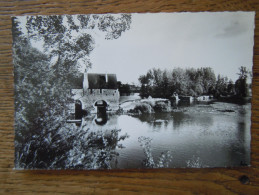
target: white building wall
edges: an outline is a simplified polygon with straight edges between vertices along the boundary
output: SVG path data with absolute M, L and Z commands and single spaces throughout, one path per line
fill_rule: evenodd
M 96 112 L 96 107 L 94 106 L 95 102 L 99 100 L 103 100 L 107 102 L 108 106 L 108 111 L 115 111 L 119 109 L 119 99 L 120 97 L 118 89 L 101 89 L 103 90 L 97 89 L 88 89 L 83 91 L 83 89 L 72 89 L 73 99 L 76 100 L 80 100 L 82 103 L 82 108 L 89 112 L 94 113 Z

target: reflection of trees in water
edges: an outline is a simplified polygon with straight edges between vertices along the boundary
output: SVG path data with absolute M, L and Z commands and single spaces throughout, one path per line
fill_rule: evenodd
M 235 159 L 236 164 L 232 166 L 248 166 L 250 163 L 250 116 L 251 110 L 248 110 L 247 107 L 243 107 L 239 109 L 237 120 L 237 129 L 234 140 L 229 143 L 229 147 L 231 148 L 227 151 L 229 151 L 228 156 L 229 159 Z
M 165 168 L 169 167 L 169 164 L 172 160 L 172 156 L 170 151 L 162 152 L 159 157 L 156 163 L 153 157 L 151 147 L 151 143 L 152 139 L 148 137 L 146 137 L 142 136 L 138 138 L 138 140 L 144 151 L 145 157 L 145 158 L 143 161 L 143 166 L 146 168 Z
M 153 128 L 160 127 L 167 128 L 170 123 L 172 123 L 173 127 L 173 129 L 178 129 L 187 124 L 197 124 L 205 126 L 209 126 L 213 124 L 212 114 L 193 113 L 183 112 L 174 112 L 164 113 L 160 113 L 146 114 L 136 115 L 132 117 L 139 119 L 141 122 L 145 122 Z
M 177 112 L 173 114 L 173 121 L 174 119 L 173 125 L 174 129 L 179 129 L 181 126 L 182 125 L 185 123 L 186 123 L 186 121 L 190 119 L 189 115 L 187 115 L 182 112 Z
M 154 128 L 159 127 L 163 125 L 166 128 L 168 125 L 170 120 L 172 120 L 172 114 L 170 113 L 163 113 L 157 112 L 159 113 L 146 114 L 136 115 L 134 116 L 133 114 L 133 117 L 138 119 L 142 122 L 147 122 L 148 124 L 149 125 Z
M 183 125 L 189 124 L 190 125 L 199 125 L 208 127 L 212 126 L 213 122 L 213 113 L 204 113 L 194 112 L 190 113 L 186 112 L 185 113 L 181 112 L 177 112 L 173 114 L 174 122 L 174 128 L 177 129 L 178 129 Z

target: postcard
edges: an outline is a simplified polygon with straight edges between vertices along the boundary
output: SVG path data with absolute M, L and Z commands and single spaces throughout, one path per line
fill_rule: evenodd
M 250 166 L 252 76 L 255 17 L 255 12 L 240 12 L 213 12 L 181 13 L 109 14 L 30 16 L 17 16 L 12 19 L 14 76 L 15 92 L 15 169 L 131 169 L 154 168 L 194 168 Z

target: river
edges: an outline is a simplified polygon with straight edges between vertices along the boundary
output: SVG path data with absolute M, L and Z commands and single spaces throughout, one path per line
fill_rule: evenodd
M 251 104 L 241 105 L 219 102 L 215 102 L 211 104 L 197 104 L 182 108 L 174 112 L 136 115 L 108 115 L 106 124 L 101 125 L 97 125 L 94 119 L 86 119 L 85 122 L 90 131 L 104 131 L 108 129 L 120 129 L 119 135 L 123 135 L 128 134 L 127 138 L 118 142 L 119 147 L 115 147 L 115 151 L 119 154 L 115 158 L 112 168 L 133 168 L 166 167 L 172 168 L 189 167 L 232 167 L 250 165 L 250 142 L 251 138 L 250 134 L 251 118 Z

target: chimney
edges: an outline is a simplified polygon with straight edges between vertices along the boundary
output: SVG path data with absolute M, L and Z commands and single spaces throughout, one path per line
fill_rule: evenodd
M 108 75 L 106 71 L 105 75 L 106 83 L 108 83 Z
M 88 83 L 88 79 L 87 72 L 84 72 L 83 85 L 83 90 L 84 94 L 85 94 L 89 86 Z

